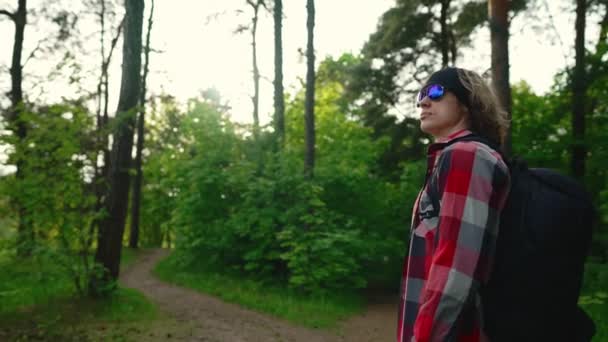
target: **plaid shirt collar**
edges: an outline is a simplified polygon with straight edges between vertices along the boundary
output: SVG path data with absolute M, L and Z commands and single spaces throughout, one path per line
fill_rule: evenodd
M 433 143 L 429 145 L 427 152 L 427 177 L 434 168 L 434 162 L 437 156 L 438 156 L 438 152 L 442 150 L 448 143 L 454 139 L 473 134 L 470 130 L 464 129 L 459 131 L 455 132 L 448 136 L 437 140 Z

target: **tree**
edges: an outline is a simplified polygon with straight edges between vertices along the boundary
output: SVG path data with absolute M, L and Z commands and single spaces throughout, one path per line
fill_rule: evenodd
M 108 129 L 109 117 L 108 113 L 109 97 L 109 76 L 108 72 L 114 51 L 123 28 L 124 22 L 124 17 L 120 22 L 116 30 L 115 35 L 110 43 L 110 49 L 106 57 L 105 48 L 105 43 L 106 21 L 108 12 L 106 0 L 99 0 L 100 12 L 98 13 L 100 25 L 100 48 L 101 56 L 100 73 L 97 88 L 97 92 L 98 104 L 96 116 L 96 133 L 97 140 L 95 148 L 97 153 L 101 153 L 103 164 L 100 168 L 97 161 L 99 156 L 94 157 L 94 186 L 97 199 L 96 208 L 98 212 L 102 209 L 103 203 L 103 197 L 106 190 L 107 174 L 110 156 L 108 145 Z M 95 227 L 100 223 L 96 219 L 91 226 L 91 240 Z
M 27 22 L 27 4 L 26 0 L 18 0 L 18 7 L 13 13 L 6 10 L 0 10 L 0 14 L 6 15 L 13 21 L 15 28 L 11 65 L 10 69 L 11 81 L 11 88 L 10 93 L 11 105 L 8 111 L 7 120 L 18 140 L 25 139 L 27 132 L 25 122 L 19 118 L 20 113 L 23 109 L 23 92 L 22 88 L 23 76 L 22 56 L 25 26 Z M 17 235 L 18 241 L 17 250 L 19 255 L 28 255 L 31 251 L 31 243 L 33 239 L 32 231 L 28 232 L 28 228 L 26 222 L 26 213 L 23 205 L 14 200 L 19 217 Z M 22 164 L 23 163 L 20 157 L 16 164 L 16 176 L 17 182 L 23 179 Z M 18 156 L 20 151 L 15 151 Z
M 282 0 L 275 0 L 273 9 L 274 23 L 274 60 L 275 64 L 274 93 L 274 113 L 275 133 L 278 144 L 282 146 L 285 138 L 285 106 L 284 99 L 283 76 L 283 65 L 282 30 L 282 18 L 283 14 L 282 7 Z
M 98 233 L 97 249 L 94 260 L 103 267 L 102 273 L 93 276 L 90 285 L 90 294 L 99 295 L 110 289 L 115 288 L 113 284 L 119 274 L 119 266 L 121 254 L 122 240 L 126 215 L 130 177 L 129 172 L 133 142 L 134 124 L 141 88 L 141 63 L 143 12 L 144 8 L 143 0 L 125 0 L 126 9 L 123 48 L 122 81 L 116 117 L 114 119 L 113 141 L 109 164 L 108 187 L 104 202 L 105 215 L 101 220 Z
M 511 91 L 509 79 L 509 51 L 508 47 L 509 35 L 509 21 L 508 17 L 509 7 L 509 1 L 505 0 L 489 0 L 488 4 L 489 12 L 489 23 L 491 34 L 491 66 L 493 87 L 497 94 L 499 101 L 503 108 L 507 111 L 509 120 L 511 119 Z M 511 154 L 512 147 L 511 138 L 511 129 L 509 129 L 503 145 L 503 150 L 507 155 Z
M 253 107 L 254 133 L 255 138 L 257 141 L 259 134 L 259 88 L 260 74 L 257 62 L 257 30 L 260 6 L 265 8 L 265 4 L 264 0 L 247 0 L 247 4 L 253 9 L 252 26 L 251 25 L 250 30 L 252 41 L 252 60 L 253 72 L 254 94 L 252 97 Z M 238 30 L 242 30 L 245 28 L 241 28 Z
M 307 43 L 307 49 L 306 53 L 307 59 L 306 89 L 305 98 L 305 137 L 306 142 L 305 165 L 305 174 L 312 179 L 314 172 L 315 148 L 315 128 L 314 115 L 315 93 L 315 67 L 314 38 L 315 13 L 314 0 L 307 0 L 307 30 L 308 34 Z
M 440 19 L 439 21 L 441 29 L 440 34 L 440 43 L 442 55 L 442 67 L 447 67 L 450 63 L 455 65 L 456 57 L 456 46 L 452 39 L 450 39 L 452 35 L 451 34 L 448 22 L 448 17 L 450 5 L 451 0 L 441 0 Z M 451 58 L 449 57 L 451 52 Z
M 422 158 L 424 147 L 416 120 L 412 119 L 414 112 L 413 99 L 421 84 L 432 72 L 448 64 L 457 62 L 458 51 L 462 48 L 470 45 L 473 31 L 488 20 L 487 1 L 454 1 L 398 0 L 395 5 L 383 14 L 379 21 L 376 32 L 372 33 L 362 49 L 362 60 L 353 70 L 353 77 L 347 88 L 348 98 L 361 104 L 360 118 L 366 125 L 373 128 L 375 137 L 389 136 L 392 141 L 380 160 L 380 171 L 394 179 L 399 178 L 398 165 L 404 160 Z M 527 0 L 512 0 L 511 9 L 514 13 L 523 10 L 526 6 Z
M 129 247 L 133 248 L 137 248 L 139 239 L 140 224 L 141 188 L 143 175 L 142 164 L 142 153 L 144 142 L 144 136 L 145 132 L 144 128 L 145 124 L 146 85 L 149 68 L 150 36 L 153 22 L 154 4 L 154 0 L 151 0 L 151 7 L 148 19 L 148 23 L 145 47 L 144 52 L 144 64 L 142 80 L 142 86 L 140 100 L 140 113 L 137 122 L 137 139 L 135 163 L 136 176 L 135 176 L 132 199 L 131 211 L 131 223 L 130 230 Z
M 353 69 L 353 77 L 347 88 L 351 100 L 361 102 L 360 117 L 365 124 L 374 129 L 374 137 L 390 136 L 392 142 L 379 160 L 381 172 L 396 179 L 400 176 L 398 165 L 402 160 L 422 158 L 423 145 L 417 122 L 407 115 L 413 112 L 412 99 L 423 81 L 434 71 L 442 67 L 456 62 L 458 48 L 469 45 L 471 32 L 484 21 L 487 15 L 486 3 L 470 2 L 454 4 L 447 0 L 432 2 L 420 0 L 414 1 L 397 1 L 395 6 L 384 13 L 380 19 L 376 32 L 370 35 L 362 50 L 362 61 Z M 405 117 L 400 121 L 394 114 Z
M 587 84 L 585 68 L 585 36 L 586 20 L 587 0 L 577 0 L 575 30 L 576 30 L 575 45 L 575 64 L 572 76 L 572 128 L 573 142 L 571 148 L 571 169 L 573 176 L 579 179 L 583 178 L 585 174 L 586 147 L 584 142 L 585 134 L 585 116 L 586 94 Z

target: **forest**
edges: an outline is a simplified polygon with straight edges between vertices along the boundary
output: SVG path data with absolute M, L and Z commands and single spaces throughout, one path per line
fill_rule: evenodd
M 0 89 L 0 341 L 154 341 L 177 340 L 239 341 L 393 341 L 395 334 L 401 276 L 408 249 L 413 206 L 425 178 L 427 148 L 433 139 L 421 132 L 414 97 L 432 72 L 448 66 L 472 65 L 466 51 L 482 51 L 479 72 L 493 88 L 512 121 L 504 153 L 525 159 L 530 166 L 554 169 L 581 182 L 589 192 L 598 213 L 578 304 L 596 323 L 595 342 L 608 340 L 608 0 L 559 0 L 561 12 L 572 14 L 571 41 L 559 41 L 566 53 L 547 90 L 539 93 L 527 81 L 512 81 L 514 22 L 534 27 L 540 35 L 558 30 L 545 0 L 394 0 L 383 10 L 358 50 L 322 56 L 315 46 L 325 32 L 316 26 L 321 0 L 235 0 L 216 14 L 200 14 L 200 31 L 207 29 L 205 22 L 233 19 L 240 23 L 225 30 L 246 42 L 247 55 L 238 56 L 248 72 L 239 76 L 248 85 L 247 108 L 235 107 L 213 86 L 187 98 L 152 85 L 153 71 L 164 67 L 154 62 L 168 52 L 153 43 L 160 30 L 163 0 L 50 0 L 46 1 L 0 0 Z M 303 72 L 288 84 L 286 59 L 293 39 L 284 29 L 292 17 L 283 6 L 295 7 L 303 19 L 297 44 Z M 194 40 L 201 32 L 185 32 L 177 40 L 219 51 L 223 46 Z M 181 11 L 200 11 L 208 2 L 174 2 Z M 337 27 L 347 9 L 332 14 Z M 194 76 L 188 85 L 195 93 L 201 87 Z M 172 26 L 180 26 L 179 17 L 168 17 Z M 227 2 L 208 1 L 221 8 Z M 272 65 L 271 74 L 259 65 Z M 488 39 L 475 39 L 483 31 Z

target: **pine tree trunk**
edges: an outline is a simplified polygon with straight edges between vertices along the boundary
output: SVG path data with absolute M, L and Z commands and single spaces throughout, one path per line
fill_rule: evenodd
M 314 115 L 315 93 L 315 63 L 314 40 L 315 11 L 314 0 L 307 0 L 307 29 L 308 33 L 307 46 L 307 70 L 306 81 L 305 104 L 305 137 L 306 143 L 305 166 L 305 173 L 308 178 L 313 178 L 314 174 L 315 154 L 315 124 Z
M 130 180 L 129 171 L 132 151 L 135 116 L 140 95 L 141 79 L 142 28 L 144 4 L 143 0 L 125 0 L 126 11 L 123 46 L 122 78 L 120 94 L 116 117 L 116 124 L 113 133 L 113 142 L 110 154 L 108 189 L 104 204 L 106 216 L 101 220 L 98 233 L 98 244 L 95 259 L 103 268 L 102 274 L 93 275 L 90 285 L 90 294 L 95 295 L 100 295 L 115 287 L 115 282 L 118 278 L 124 228 L 128 203 L 128 195 Z
M 144 64 L 140 102 L 140 114 L 138 119 L 137 134 L 138 138 L 136 148 L 135 166 L 136 172 L 134 183 L 131 210 L 132 208 L 129 244 L 129 248 L 138 248 L 140 228 L 141 189 L 143 176 L 142 163 L 142 152 L 144 143 L 145 125 L 146 84 L 149 67 L 150 37 L 150 33 L 152 28 L 154 5 L 154 0 L 151 0 L 151 8 L 149 16 L 144 54 Z
M 283 80 L 283 63 L 282 32 L 282 0 L 275 0 L 273 12 L 274 18 L 274 40 L 275 54 L 274 58 L 275 66 L 274 92 L 275 130 L 276 139 L 279 146 L 283 146 L 285 135 L 285 127 L 284 114 L 285 110 Z
M 587 4 L 586 0 L 577 0 L 575 30 L 576 28 L 575 49 L 575 62 L 574 71 L 572 77 L 572 114 L 572 123 L 573 143 L 571 147 L 571 171 L 573 176 L 579 179 L 583 178 L 585 174 L 586 146 L 585 145 L 585 115 L 586 93 L 587 84 L 584 66 L 585 52 L 585 38 L 586 16 Z
M 15 29 L 10 72 L 11 80 L 11 88 L 10 92 L 11 106 L 8 112 L 7 122 L 13 127 L 14 133 L 20 141 L 26 138 L 27 132 L 25 123 L 20 120 L 20 114 L 23 109 L 23 95 L 22 84 L 23 78 L 21 61 L 22 57 L 24 36 L 27 12 L 27 4 L 26 0 L 19 0 L 17 10 L 12 13 L 5 10 L 0 11 L 0 14 L 6 15 L 13 21 Z M 32 229 L 27 223 L 27 213 L 21 199 L 13 198 L 12 202 L 18 214 L 17 241 L 17 255 L 24 256 L 30 255 L 33 247 L 34 239 L 34 233 Z M 18 184 L 22 183 L 24 178 L 23 169 L 23 161 L 24 157 L 19 144 L 14 145 L 16 155 L 18 156 L 16 164 L 16 179 Z
M 448 17 L 447 19 L 450 2 L 450 0 L 442 0 L 441 3 L 440 21 L 441 33 L 441 41 L 442 63 L 442 67 L 448 67 L 450 60 L 450 56 L 451 46 L 449 38 Z
M 507 111 L 509 120 L 511 120 L 511 91 L 509 79 L 509 49 L 508 45 L 509 37 L 509 24 L 508 20 L 509 0 L 490 0 L 488 4 L 489 6 L 489 17 L 491 33 L 491 59 L 492 81 L 494 89 L 501 105 L 503 109 Z M 506 155 L 511 155 L 512 150 L 511 133 L 510 127 L 503 143 L 503 150 Z
M 100 80 L 98 86 L 98 94 L 99 98 L 98 102 L 99 108 L 98 107 L 97 127 L 98 143 L 97 147 L 101 152 L 103 163 L 101 167 L 97 167 L 97 156 L 95 162 L 96 167 L 95 172 L 96 212 L 100 212 L 103 207 L 103 198 L 107 191 L 108 171 L 110 156 L 108 145 L 108 134 L 107 130 L 109 121 L 108 114 L 109 92 L 108 71 L 112 58 L 113 52 L 120 36 L 121 36 L 124 24 L 124 17 L 118 26 L 116 34 L 111 42 L 108 56 L 105 56 L 105 46 L 104 42 L 105 28 L 105 1 L 101 0 L 102 9 L 100 13 L 101 31 L 101 38 L 100 38 L 102 57 Z M 96 219 L 91 225 L 90 230 L 90 237 L 87 246 L 90 246 L 95 232 L 95 228 L 99 226 L 100 222 Z

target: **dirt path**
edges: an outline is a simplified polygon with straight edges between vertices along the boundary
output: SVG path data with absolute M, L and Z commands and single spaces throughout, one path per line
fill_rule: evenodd
M 244 309 L 234 304 L 227 303 L 213 297 L 163 282 L 152 276 L 151 271 L 155 264 L 169 254 L 167 250 L 151 250 L 143 253 L 121 276 L 121 281 L 125 286 L 138 289 L 160 306 L 161 311 L 169 317 L 162 327 L 154 326 L 148 331 L 137 332 L 137 341 L 155 341 L 162 340 L 185 341 L 234 342 L 281 342 L 285 341 L 326 342 L 375 342 L 392 341 L 395 321 L 395 308 L 394 301 L 390 299 L 378 299 L 373 301 L 365 314 L 351 319 L 341 324 L 338 334 L 299 327 L 286 321 L 263 314 Z

